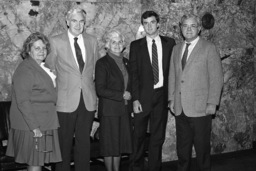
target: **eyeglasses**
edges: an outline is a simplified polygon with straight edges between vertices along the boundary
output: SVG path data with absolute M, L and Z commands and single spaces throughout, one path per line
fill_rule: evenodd
M 52 152 L 52 147 L 53 141 L 52 139 L 53 135 L 48 133 L 44 133 L 43 132 L 42 137 L 34 137 L 34 147 L 37 152 L 48 153 Z

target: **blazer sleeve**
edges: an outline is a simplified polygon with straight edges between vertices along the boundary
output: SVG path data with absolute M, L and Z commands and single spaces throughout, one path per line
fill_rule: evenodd
M 139 86 L 138 69 L 138 63 L 136 53 L 136 46 L 134 42 L 132 42 L 130 46 L 129 61 L 131 82 L 131 89 L 132 97 L 132 101 L 139 100 Z
M 107 72 L 108 68 L 106 64 L 101 61 L 103 60 L 100 60 L 96 62 L 95 80 L 96 91 L 99 97 L 100 97 L 117 101 L 123 101 L 123 96 L 124 92 L 123 91 L 113 90 L 115 89 L 110 89 L 108 85 L 107 86 L 108 80 L 107 82 L 108 76 Z
M 93 51 L 94 49 L 93 53 L 94 51 L 94 65 L 93 76 L 94 81 L 95 79 L 95 73 L 96 67 L 96 63 L 99 58 L 100 54 L 99 56 L 98 44 L 96 39 L 95 38 L 94 44 L 93 48 L 94 47 Z
M 54 45 L 56 42 L 55 43 L 53 39 L 50 39 L 51 50 L 46 59 L 45 58 L 45 63 L 46 67 L 47 67 L 55 73 L 55 65 L 57 57 L 57 53 L 55 45 Z
M 30 98 L 32 94 L 33 84 L 34 76 L 32 71 L 23 67 L 23 68 L 18 70 L 15 75 L 13 81 L 13 87 L 15 91 L 16 98 L 17 104 L 18 109 L 20 110 L 23 116 L 25 121 L 30 129 L 31 130 L 35 130 L 33 129 L 39 128 L 39 124 L 36 119 L 32 109 L 32 106 Z
M 170 63 L 169 73 L 168 80 L 168 101 L 173 101 L 174 99 L 175 83 L 175 75 L 174 60 L 174 56 L 175 56 L 174 54 L 175 48 L 172 52 Z
M 218 105 L 220 100 L 221 92 L 224 80 L 223 79 L 223 74 L 220 56 L 219 55 L 216 49 L 216 47 L 212 44 L 210 48 L 209 49 L 207 62 L 209 78 L 209 93 L 207 103 L 212 104 Z

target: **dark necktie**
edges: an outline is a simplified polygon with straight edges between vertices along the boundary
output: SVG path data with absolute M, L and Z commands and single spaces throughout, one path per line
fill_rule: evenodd
M 158 83 L 159 81 L 159 73 L 158 62 L 158 58 L 157 47 L 155 43 L 155 41 L 153 38 L 152 43 L 152 64 L 154 79 L 154 85 Z
M 183 70 L 186 64 L 188 53 L 188 48 L 190 44 L 191 43 L 186 43 L 186 47 L 182 58 L 182 70 Z
M 77 42 L 78 38 L 76 36 L 74 39 L 74 44 L 77 60 L 77 61 L 79 65 L 80 72 L 82 73 L 84 66 L 84 62 L 82 57 L 82 53 L 80 48 Z

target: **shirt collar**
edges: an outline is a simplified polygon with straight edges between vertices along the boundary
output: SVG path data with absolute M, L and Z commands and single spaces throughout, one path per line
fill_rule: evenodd
M 79 38 L 78 39 L 78 40 L 82 38 L 82 34 L 77 35 L 79 36 L 73 36 L 70 32 L 70 30 L 68 30 L 68 36 L 70 40 L 74 40 L 75 37 Z
M 152 43 L 152 39 L 153 40 L 151 37 L 147 36 L 146 35 L 146 39 L 148 43 Z M 162 41 L 161 40 L 159 35 L 158 34 L 154 39 L 156 42 Z
M 196 39 L 190 42 L 185 41 L 185 43 L 190 43 L 190 45 L 194 45 L 198 42 L 199 38 L 199 35 Z

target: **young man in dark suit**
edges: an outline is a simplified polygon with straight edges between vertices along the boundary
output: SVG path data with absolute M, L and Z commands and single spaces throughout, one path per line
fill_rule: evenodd
M 134 143 L 133 153 L 131 159 L 130 170 L 136 171 L 143 170 L 144 166 L 144 154 L 145 142 L 148 125 L 149 124 L 150 138 L 149 136 L 148 156 L 149 170 L 156 171 L 160 170 L 161 168 L 162 146 L 164 142 L 166 125 L 168 113 L 168 99 L 167 95 L 168 91 L 168 85 L 169 64 L 173 46 L 175 45 L 174 39 L 159 35 L 159 15 L 153 11 L 147 11 L 142 14 L 141 23 L 143 25 L 146 35 L 145 37 L 138 40 L 133 41 L 130 46 L 130 55 L 129 57 L 130 61 L 132 85 L 132 96 L 134 115 L 134 131 L 133 135 Z

